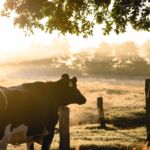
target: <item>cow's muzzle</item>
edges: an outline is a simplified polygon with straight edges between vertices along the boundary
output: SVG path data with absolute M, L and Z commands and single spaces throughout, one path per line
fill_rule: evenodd
M 87 103 L 86 102 L 86 98 L 84 97 L 83 96 L 82 101 L 79 102 L 82 102 L 78 104 L 80 105 Z

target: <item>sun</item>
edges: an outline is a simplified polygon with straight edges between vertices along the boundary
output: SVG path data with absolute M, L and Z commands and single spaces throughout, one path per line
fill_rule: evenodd
M 0 25 L 0 42 L 1 40 L 0 48 L 4 50 L 8 50 L 13 52 L 17 51 L 21 48 L 23 43 L 22 44 L 21 31 L 20 33 L 17 29 L 13 28 L 13 23 L 8 20 L 7 18 L 1 17 L 0 20 L 1 24 Z

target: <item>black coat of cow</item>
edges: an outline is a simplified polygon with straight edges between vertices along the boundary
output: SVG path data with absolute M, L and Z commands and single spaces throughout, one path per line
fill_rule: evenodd
M 55 126 L 58 121 L 58 106 L 64 106 L 75 103 L 80 104 L 84 104 L 86 101 L 85 97 L 81 94 L 76 85 L 77 80 L 76 76 L 70 79 L 68 74 L 63 74 L 61 79 L 55 82 L 40 82 L 28 83 L 8 88 L 0 87 L 0 150 L 7 150 L 7 143 L 16 144 L 27 143 L 27 150 L 33 150 L 34 148 L 33 143 L 36 142 L 42 145 L 42 150 L 48 150 L 53 138 L 54 133 L 44 136 L 40 136 L 41 135 L 46 132 L 54 132 Z M 17 141 L 13 139 L 19 138 Z M 40 135 L 36 137 L 35 135 Z

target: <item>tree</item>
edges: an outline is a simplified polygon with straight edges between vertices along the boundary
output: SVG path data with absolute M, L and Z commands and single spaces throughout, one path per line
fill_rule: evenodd
M 110 59 L 111 59 L 112 52 L 112 48 L 109 44 L 109 43 L 108 43 L 103 42 L 99 43 L 99 46 L 96 50 L 94 54 L 94 59 L 97 61 L 105 61 L 103 60 L 108 61 Z
M 108 34 L 112 31 L 116 32 L 116 34 L 122 33 L 126 32 L 126 28 L 127 24 L 131 24 L 132 28 L 136 30 L 143 30 L 150 31 L 150 25 L 149 18 L 150 10 L 148 6 L 140 0 L 99 0 L 7 0 L 4 4 L 4 8 L 1 12 L 1 16 L 9 17 L 13 13 L 17 14 L 13 21 L 15 26 L 18 25 L 19 28 L 24 29 L 33 33 L 33 28 L 39 28 L 51 34 L 55 30 L 57 30 L 64 35 L 67 33 L 79 35 L 79 34 L 83 34 L 83 37 L 86 38 L 90 35 L 93 35 L 93 29 L 95 24 L 100 24 L 104 23 L 105 25 L 104 31 L 104 35 Z M 93 15 L 93 20 L 89 20 L 88 16 Z M 43 23 L 41 20 L 45 18 L 47 23 Z
M 150 63 L 150 40 L 149 38 L 147 41 L 143 43 L 142 47 L 145 51 L 146 55 L 146 58 L 148 58 Z
M 71 54 L 70 53 L 71 47 L 69 46 L 68 39 L 66 39 L 66 38 L 61 41 L 55 38 L 54 38 L 48 46 L 44 46 L 44 48 L 43 48 L 48 55 L 55 60 L 56 63 L 56 61 L 61 62 L 59 61 L 63 62 L 67 62 L 71 57 Z
M 115 51 L 115 55 L 116 63 L 117 67 L 125 67 L 123 68 L 127 67 L 139 58 L 138 51 L 138 49 L 134 42 L 130 41 L 128 42 L 126 42 L 120 45 L 119 44 L 115 46 L 114 47 Z

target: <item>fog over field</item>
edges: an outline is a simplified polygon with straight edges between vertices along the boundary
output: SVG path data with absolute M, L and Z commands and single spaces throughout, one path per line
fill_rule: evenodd
M 48 46 L 43 46 L 39 43 L 40 44 L 31 43 L 26 50 L 22 51 L 6 54 L 3 58 L 1 54 L 0 67 L 0 77 L 22 77 L 41 76 L 58 75 L 64 72 L 77 75 L 109 75 L 142 76 L 146 76 L 150 74 L 150 40 L 148 40 L 140 46 L 131 41 L 120 44 L 115 44 L 115 43 L 111 45 L 107 43 L 103 42 L 99 43 L 99 47 L 97 48 L 90 47 L 83 49 L 81 49 L 74 53 L 71 53 L 71 49 L 66 38 L 61 41 L 57 39 L 53 39 L 53 40 Z

